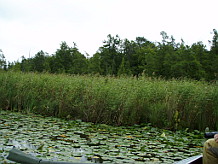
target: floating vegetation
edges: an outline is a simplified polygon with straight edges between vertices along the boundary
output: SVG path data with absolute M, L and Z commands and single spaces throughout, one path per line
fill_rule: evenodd
M 174 132 L 166 130 L 155 128 L 148 124 L 137 125 L 125 127 L 123 126 L 116 127 L 103 124 L 98 124 L 83 122 L 79 120 L 72 120 L 68 121 L 61 119 L 31 114 L 27 115 L 0 110 L 0 163 L 13 163 L 10 161 L 6 160 L 9 150 L 15 147 L 26 153 L 31 154 L 39 158 L 55 161 L 84 162 L 107 163 L 143 163 L 147 162 L 164 163 L 171 163 L 192 156 L 200 154 L 202 150 L 202 146 L 204 141 L 202 132 L 194 131 L 192 133 L 185 131 L 178 131 Z

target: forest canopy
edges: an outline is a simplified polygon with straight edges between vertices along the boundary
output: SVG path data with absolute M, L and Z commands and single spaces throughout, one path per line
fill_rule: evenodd
M 214 28 L 213 33 L 213 38 L 210 42 L 211 45 L 209 51 L 204 44 L 200 41 L 191 45 L 186 45 L 184 41 L 176 42 L 173 36 L 168 36 L 166 32 L 161 31 L 162 41 L 160 42 L 152 42 L 143 37 L 138 37 L 134 40 L 122 39 L 117 35 L 113 36 L 109 34 L 103 44 L 93 56 L 91 57 L 85 55 L 80 52 L 75 43 L 70 47 L 66 42 L 62 42 L 54 54 L 50 55 L 42 50 L 37 53 L 34 57 L 28 58 L 22 57 L 21 63 L 17 61 L 10 63 L 9 61 L 7 65 L 2 49 L 0 52 L 0 65 L 1 69 L 26 72 L 43 72 L 56 73 L 79 74 L 92 74 L 121 76 L 139 76 L 143 74 L 150 77 L 162 77 L 167 79 L 176 78 L 189 78 L 199 80 L 213 81 L 218 79 L 218 32 Z

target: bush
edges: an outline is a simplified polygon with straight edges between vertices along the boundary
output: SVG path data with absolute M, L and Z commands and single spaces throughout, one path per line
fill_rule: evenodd
M 28 113 L 28 112 L 70 119 L 79 119 L 87 121 L 117 125 L 129 125 L 145 123 L 150 123 L 155 126 L 163 128 L 174 129 L 182 129 L 186 128 L 203 130 L 207 126 L 213 129 L 217 129 L 218 125 L 216 120 L 218 120 L 218 91 L 217 84 L 211 84 L 201 81 L 181 80 L 173 79 L 168 81 L 161 79 L 154 79 L 143 77 L 136 78 L 132 77 L 122 77 L 118 78 L 112 77 L 90 76 L 92 75 L 80 76 L 41 74 L 28 73 L 0 72 L 0 79 L 1 84 L 0 89 L 0 100 L 1 98 L 0 108 L 7 110 L 16 110 Z

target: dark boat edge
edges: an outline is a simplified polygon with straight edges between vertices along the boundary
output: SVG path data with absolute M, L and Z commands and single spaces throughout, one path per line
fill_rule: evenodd
M 26 164 L 87 164 L 89 163 L 74 162 L 70 162 L 54 161 L 49 161 L 40 159 L 33 156 L 29 154 L 27 154 L 18 149 L 14 148 L 13 148 L 9 151 L 9 155 L 7 157 L 8 160 L 13 161 L 17 163 Z
M 64 162 L 58 162 L 48 161 L 44 161 L 28 154 L 26 154 L 21 151 L 17 149 L 14 148 L 10 150 L 7 159 L 12 161 L 24 164 L 40 164 L 38 163 L 47 164 L 76 164 L 76 163 Z M 202 164 L 202 155 L 196 155 L 198 156 L 193 156 L 174 163 L 175 164 Z M 83 164 L 81 163 L 77 163 L 78 164 Z
M 197 156 L 193 156 L 182 160 L 174 163 L 175 164 L 202 164 L 202 161 L 203 155 L 195 155 Z

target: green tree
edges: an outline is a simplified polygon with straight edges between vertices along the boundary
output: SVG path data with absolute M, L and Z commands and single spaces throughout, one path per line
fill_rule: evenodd
M 156 56 L 155 51 L 155 44 L 149 41 L 143 37 L 137 37 L 136 40 L 137 47 L 136 47 L 137 65 L 137 75 L 139 75 L 143 73 L 150 74 L 151 74 L 151 72 L 155 71 L 154 68 L 156 67 L 152 64 L 156 64 L 155 60 L 154 60 Z
M 55 72 L 61 73 L 66 72 L 64 73 L 69 73 L 69 71 L 72 66 L 72 56 L 71 49 L 67 44 L 66 42 L 62 42 L 60 45 L 60 49 L 57 49 L 56 54 L 55 52 L 55 57 L 54 59 L 56 60 L 55 65 L 56 69 L 55 67 Z
M 213 36 L 211 49 L 209 54 L 210 66 L 208 72 L 210 81 L 211 80 L 218 80 L 218 33 L 216 29 L 213 29 L 213 32 L 214 36 Z
M 173 63 L 171 68 L 172 76 L 173 77 L 186 77 L 199 80 L 200 79 L 203 77 L 204 73 L 202 69 L 202 67 L 200 61 L 198 60 L 197 59 L 196 55 L 189 46 L 182 44 L 181 44 L 179 49 L 176 52 L 177 59 L 175 63 L 174 61 L 174 65 Z
M 88 69 L 89 73 L 94 74 L 103 74 L 103 72 L 101 68 L 101 58 L 99 53 L 95 53 L 89 60 L 88 58 Z
M 194 54 L 196 59 L 199 63 L 201 68 L 199 74 L 200 72 L 200 79 L 208 79 L 208 74 L 207 76 L 208 69 L 209 63 L 210 65 L 209 58 L 209 54 L 208 49 L 207 51 L 205 44 L 204 46 L 202 42 L 198 42 L 193 44 L 192 43 L 191 50 L 193 54 Z
M 175 59 L 175 49 L 174 45 L 176 45 L 173 37 L 170 38 L 167 34 L 167 33 L 163 31 L 161 32 L 162 38 L 162 42 L 160 43 L 158 43 L 157 60 L 158 65 L 157 66 L 157 74 L 158 76 L 162 76 L 167 78 L 171 78 L 172 76 L 171 68 L 173 63 L 178 59 Z
M 33 63 L 32 60 L 33 62 L 32 58 L 28 58 L 27 60 L 24 56 L 22 56 L 22 60 L 20 65 L 22 73 L 23 72 L 27 72 L 34 71 L 33 67 Z
M 20 72 L 21 70 L 21 63 L 18 61 L 14 62 L 9 62 L 8 65 L 8 70 L 13 71 Z
M 6 62 L 5 57 L 2 50 L 0 48 L 0 69 L 5 69 L 6 67 Z
M 72 56 L 72 66 L 69 71 L 69 73 L 74 74 L 84 74 L 88 73 L 88 62 L 85 56 L 82 54 L 77 50 L 71 54 Z
M 63 73 L 78 74 L 87 73 L 88 69 L 88 64 L 85 56 L 79 52 L 77 48 L 75 43 L 74 42 L 74 47 L 69 47 L 66 42 L 62 42 L 60 46 L 60 49 L 57 50 L 55 54 L 51 59 L 50 62 L 52 62 L 51 65 L 51 69 L 53 73 Z
M 121 46 L 121 42 L 122 42 L 118 35 L 115 36 L 117 37 L 113 37 L 109 34 L 107 38 L 109 39 L 103 42 L 104 44 L 103 46 L 99 48 L 98 53 L 100 57 L 101 69 L 101 73 L 104 75 L 117 75 L 118 70 L 121 62 L 122 60 Z
M 154 44 L 149 44 L 151 45 L 147 46 L 146 50 L 145 54 L 146 53 L 145 61 L 146 59 L 146 65 L 144 70 L 145 72 L 143 73 L 145 73 L 149 76 L 156 76 L 156 75 L 158 71 L 158 64 L 159 66 L 158 59 L 158 53 L 157 55 L 158 49 Z
M 122 52 L 126 65 L 125 67 L 129 66 L 130 67 L 125 69 L 129 69 L 132 75 L 138 75 L 138 58 L 136 52 L 137 48 L 137 44 L 133 41 L 129 41 L 128 39 L 125 39 L 122 44 Z
M 154 52 L 156 48 L 155 44 L 149 41 L 143 37 L 136 37 L 136 40 L 134 41 L 130 41 L 126 39 L 125 39 L 123 43 L 123 54 L 125 61 L 129 67 L 128 69 L 129 69 L 132 75 L 137 76 L 141 74 L 146 71 L 147 73 L 147 69 L 151 69 L 148 71 L 155 71 L 153 70 L 155 66 L 152 64 L 156 64 L 154 62 L 155 57 L 153 57 L 154 53 Z M 149 62 L 149 66 L 148 68 L 148 64 Z
M 123 56 L 122 61 L 119 67 L 118 71 L 117 75 L 118 73 L 118 76 L 125 75 L 131 75 L 132 73 L 130 69 L 129 63 L 127 60 L 126 62 Z
M 202 45 L 199 44 L 192 47 L 186 46 L 183 40 L 182 43 L 176 43 L 174 38 L 173 37 L 173 36 L 169 37 L 166 32 L 161 32 L 162 37 L 163 39 L 161 43 L 159 43 L 158 48 L 158 57 L 157 57 L 159 65 L 157 71 L 158 69 L 158 75 L 167 78 L 175 78 L 186 77 L 196 79 L 200 79 L 204 77 L 205 73 L 202 67 L 202 64 L 200 60 L 203 60 L 202 56 L 198 55 L 198 53 L 203 53 L 203 55 L 205 54 L 205 50 L 203 49 Z
M 44 53 L 42 50 L 38 52 L 32 60 L 33 66 L 33 70 L 39 72 L 48 71 L 50 70 L 49 65 L 46 59 L 48 58 L 47 53 Z

